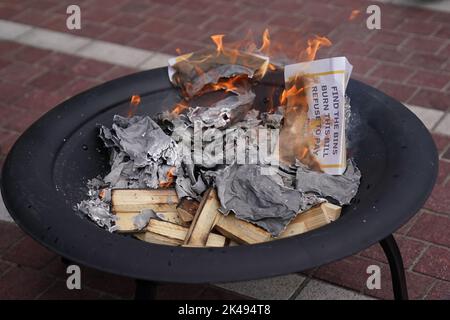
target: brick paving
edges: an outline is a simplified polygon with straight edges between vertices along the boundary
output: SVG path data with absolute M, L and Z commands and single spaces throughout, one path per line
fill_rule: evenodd
M 266 26 L 270 27 L 273 40 L 283 43 L 287 55 L 294 55 L 289 45 L 311 33 L 320 33 L 331 38 L 333 46 L 322 50 L 320 56 L 346 55 L 354 66 L 354 77 L 370 84 L 405 103 L 450 112 L 450 13 L 439 12 L 380 3 L 382 10 L 382 30 L 368 31 L 361 16 L 350 22 L 346 21 L 352 9 L 363 9 L 371 2 L 351 0 L 322 1 L 271 1 L 267 0 L 241 1 L 170 0 L 158 1 L 130 0 L 102 1 L 81 0 L 76 2 L 82 7 L 82 31 L 68 31 L 65 26 L 65 9 L 68 2 L 56 0 L 36 1 L 6 1 L 0 3 L 0 19 L 3 19 L 174 55 L 176 47 L 187 53 L 209 44 L 208 34 L 223 32 L 230 38 L 236 38 L 252 27 L 258 35 Z M 100 83 L 136 71 L 129 68 L 0 40 L 0 166 L 17 137 L 35 120 L 55 105 L 75 94 Z M 417 299 L 450 299 L 450 241 L 449 237 L 450 217 L 450 136 L 433 134 L 440 157 L 439 176 L 431 196 L 420 212 L 395 234 L 405 260 L 410 296 Z M 37 244 L 11 223 L 0 222 L 0 298 L 44 299 L 51 298 L 130 298 L 134 289 L 134 283 L 127 279 L 84 268 L 86 282 L 82 292 L 65 290 L 65 269 L 59 258 Z M 307 275 L 359 292 L 380 298 L 392 298 L 388 266 L 380 248 L 376 245 L 353 256 L 313 270 Z M 160 298 L 224 298 L 237 297 L 232 293 L 210 286 L 182 287 L 167 285 L 159 293 Z M 365 287 L 365 268 L 370 264 L 379 264 L 383 270 L 382 289 L 369 291 Z

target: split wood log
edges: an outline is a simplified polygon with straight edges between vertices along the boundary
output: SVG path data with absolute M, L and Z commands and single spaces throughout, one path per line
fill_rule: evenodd
M 299 214 L 296 218 L 294 218 L 282 233 L 277 238 L 282 238 L 300 234 L 316 229 L 325 225 L 337 219 L 340 215 L 341 211 L 341 207 L 326 202 L 319 205 Z
M 225 216 L 218 211 L 220 204 L 215 189 L 210 188 L 204 195 L 191 225 L 188 235 L 185 241 L 185 245 L 191 245 L 200 246 L 205 245 L 208 236 L 213 228 L 226 237 L 239 243 L 252 244 L 267 241 L 271 239 L 271 235 L 263 229 L 243 220 L 237 219 L 232 213 Z
M 185 227 L 181 226 L 168 222 L 155 219 L 151 219 L 147 227 L 147 231 L 155 233 L 172 239 L 178 240 L 183 242 L 186 236 L 188 229 Z
M 163 236 L 162 235 L 147 231 L 148 232 L 134 234 L 135 237 L 143 241 L 145 241 L 151 243 L 167 245 L 177 246 L 182 244 L 184 242 L 181 240 L 173 239 Z
M 178 203 L 178 197 L 176 191 L 172 189 L 115 189 L 111 193 L 111 209 L 113 213 L 120 212 L 133 212 L 137 213 L 144 209 L 152 209 L 156 212 L 160 212 L 175 211 Z
M 128 212 L 117 212 L 115 215 L 117 219 L 115 222 L 116 230 L 117 232 L 122 233 L 133 233 L 138 232 L 140 231 L 138 227 L 134 224 L 135 218 L 140 213 Z M 144 229 L 145 231 L 145 226 Z
M 236 218 L 233 213 L 231 213 L 226 216 L 220 214 L 216 220 L 215 229 L 220 233 L 226 237 L 238 243 L 245 244 L 254 244 L 267 241 L 271 239 L 271 234 L 263 229 L 254 225 L 250 223 Z
M 180 226 L 169 222 L 151 219 L 148 225 L 146 230 L 151 233 L 152 233 L 177 241 L 177 245 L 183 244 L 189 230 L 187 227 Z M 224 246 L 226 239 L 221 235 L 210 233 L 207 237 L 205 244 L 201 246 L 213 247 Z M 148 241 L 151 242 L 150 240 L 154 237 L 149 237 Z M 196 246 L 195 244 L 190 246 Z
M 157 217 L 164 221 L 169 222 L 182 226 L 189 226 L 189 223 L 184 222 L 180 217 L 178 211 L 168 211 L 166 212 L 159 212 L 155 215 L 159 216 Z
M 217 218 L 219 214 L 218 209 L 220 205 L 217 197 L 216 192 L 213 188 L 210 188 L 205 192 L 197 210 L 196 214 L 193 219 L 187 235 L 184 242 L 185 245 L 205 246 L 209 235 L 215 224 Z

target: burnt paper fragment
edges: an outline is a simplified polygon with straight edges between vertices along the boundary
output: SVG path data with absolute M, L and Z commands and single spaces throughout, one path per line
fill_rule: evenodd
M 114 226 L 116 219 L 116 217 L 110 213 L 109 206 L 110 205 L 98 198 L 94 199 L 84 200 L 77 204 L 77 209 L 85 214 L 96 223 L 101 227 L 105 227 L 109 231 L 111 232 L 115 230 Z
M 170 137 L 149 117 L 145 117 L 135 116 L 130 118 L 126 118 L 116 115 L 113 120 L 112 129 L 102 126 L 100 129 L 100 136 L 104 142 L 106 147 L 111 149 L 110 163 L 111 167 L 111 171 L 103 180 L 112 187 L 119 188 L 158 188 L 161 182 L 168 181 L 168 173 L 170 168 L 176 165 L 177 157 L 177 146 L 174 140 Z
M 133 224 L 136 228 L 138 230 L 143 230 L 148 224 L 151 218 L 157 219 L 158 218 L 156 213 L 151 209 L 142 209 L 140 213 L 133 217 Z
M 298 165 L 296 175 L 296 187 L 300 192 L 314 193 L 322 197 L 331 198 L 338 202 L 341 205 L 349 204 L 352 198 L 356 195 L 360 183 L 361 173 L 354 162 L 350 159 L 347 162 L 347 167 L 343 175 L 331 175 L 324 173 L 311 170 L 299 162 L 296 164 Z
M 200 93 L 206 86 L 218 83 L 221 79 L 225 79 L 237 76 L 244 75 L 248 78 L 258 80 L 262 77 L 267 69 L 269 62 L 267 57 L 260 56 L 243 52 L 236 52 L 225 48 L 222 52 L 218 52 L 214 50 L 207 49 L 173 58 L 168 61 L 169 65 L 169 78 L 172 83 L 180 87 L 186 97 L 191 98 Z
M 277 236 L 298 213 L 305 211 L 315 205 L 324 201 L 324 200 L 312 194 L 307 194 L 294 189 L 283 186 L 283 180 L 280 175 L 276 174 L 272 175 L 265 175 L 261 174 L 261 166 L 257 165 L 241 165 L 233 164 L 223 169 L 211 173 L 215 178 L 219 199 L 222 207 L 221 210 L 225 215 L 230 211 L 234 212 L 237 218 L 250 222 L 259 226 L 270 232 L 272 235 Z
M 255 98 L 255 94 L 249 90 L 241 94 L 231 95 L 209 106 L 200 106 L 190 109 L 188 116 L 189 119 L 192 123 L 200 121 L 203 127 L 214 127 L 219 129 L 223 129 L 235 123 L 242 121 L 246 116 L 248 112 L 252 107 L 253 102 Z
M 126 118 L 115 114 L 113 121 L 112 129 L 102 126 L 100 136 L 108 147 L 117 147 L 128 155 L 130 159 L 134 161 L 134 165 L 138 167 L 143 167 L 152 162 L 162 159 L 166 161 L 169 165 L 174 164 L 176 159 L 175 142 L 167 135 L 163 131 L 149 116 L 144 117 L 136 116 L 130 118 Z

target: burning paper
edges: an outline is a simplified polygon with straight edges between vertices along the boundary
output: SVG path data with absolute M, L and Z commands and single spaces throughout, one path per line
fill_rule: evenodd
M 285 76 L 286 88 L 294 88 L 300 80 L 302 87 L 306 93 L 308 122 L 308 132 L 312 137 L 309 147 L 311 153 L 315 158 L 321 170 L 328 174 L 337 175 L 343 174 L 346 168 L 345 117 L 345 91 L 353 68 L 345 57 L 331 58 L 289 65 L 285 67 Z
M 269 59 L 266 57 L 228 49 L 218 46 L 217 50 L 204 50 L 197 52 L 187 54 L 177 57 L 168 60 L 169 65 L 168 70 L 170 81 L 181 88 L 185 97 L 190 98 L 201 93 L 221 89 L 233 91 L 233 83 L 221 80 L 232 78 L 237 76 L 236 81 L 240 80 L 244 77 L 248 79 L 260 80 L 264 75 L 269 65 Z
M 330 201 L 344 205 L 349 203 L 358 190 L 361 175 L 355 164 L 346 158 L 346 124 L 350 108 L 345 93 L 352 67 L 344 57 L 312 61 L 321 45 L 332 45 L 325 37 L 317 37 L 308 42 L 308 46 L 299 57 L 299 61 L 309 61 L 285 66 L 285 89 L 281 95 L 279 108 L 272 103 L 278 83 L 264 97 L 272 102 L 268 104 L 265 112 L 261 112 L 253 89 L 271 66 L 268 58 L 260 54 L 268 54 L 269 38 L 265 31 L 261 48 L 254 46 L 225 47 L 222 42 L 223 35 L 212 36 L 216 49 L 207 49 L 170 59 L 168 71 L 170 81 L 181 90 L 182 100 L 171 109 L 154 116 L 133 116 L 133 111 L 127 117 L 115 116 L 111 128 L 101 126 L 99 135 L 110 152 L 111 172 L 89 186 L 89 199 L 81 202 L 77 207 L 100 226 L 114 232 L 120 222 L 120 212 L 112 196 L 100 195 L 100 190 L 110 190 L 115 195 L 138 188 L 145 192 L 155 193 L 169 187 L 181 201 L 178 206 L 165 199 L 158 205 L 169 206 L 171 211 L 160 213 L 158 208 L 144 201 L 141 213 L 133 212 L 131 224 L 132 231 L 142 231 L 159 218 L 178 217 L 181 202 L 188 200 L 197 206 L 189 220 L 174 220 L 167 224 L 167 233 L 159 234 L 153 229 L 145 233 L 145 241 L 168 244 L 190 245 L 192 230 L 206 230 L 203 246 L 215 222 L 215 231 L 224 235 L 210 234 L 224 239 L 219 246 L 225 245 L 224 236 L 234 235 L 228 239 L 240 239 L 245 243 L 255 243 L 282 236 L 290 224 L 289 235 L 293 229 L 304 232 L 333 221 L 321 208 L 323 202 Z M 297 218 L 311 221 L 300 228 L 293 228 L 292 224 Z M 140 103 L 140 97 L 135 95 L 130 100 L 131 111 Z M 212 188 L 218 189 L 214 200 L 210 197 Z M 248 237 L 237 237 L 233 230 Z M 205 225 L 206 216 L 212 224 Z

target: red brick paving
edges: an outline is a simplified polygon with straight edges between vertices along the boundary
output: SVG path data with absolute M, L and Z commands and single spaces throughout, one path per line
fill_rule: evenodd
M 55 255 L 23 234 L 15 224 L 7 222 L 0 221 L 0 299 L 109 299 L 129 299 L 134 296 L 135 284 L 133 280 L 84 267 L 81 267 L 81 290 L 68 290 L 65 282 L 67 278 L 66 265 Z M 235 299 L 246 298 L 237 294 L 206 285 L 189 286 L 183 285 L 163 285 L 158 290 L 157 299 L 193 299 Z
M 352 60 L 360 79 L 369 78 L 370 70 L 360 65 L 362 58 L 372 57 L 372 66 L 383 65 L 388 68 L 387 62 L 393 63 L 396 70 L 405 70 L 394 74 L 390 83 L 374 83 L 384 90 L 391 85 L 390 93 L 408 102 L 427 107 L 447 110 L 450 103 L 449 81 L 450 77 L 449 49 L 449 14 L 429 10 L 378 3 L 382 10 L 382 30 L 369 31 L 366 27 L 364 10 L 353 22 L 347 20 L 352 10 L 356 8 L 363 9 L 371 2 L 366 0 L 324 1 L 292 0 L 271 1 L 265 6 L 259 1 L 217 1 L 213 2 L 180 0 L 172 1 L 101 1 L 87 0 L 79 3 L 83 13 L 82 29 L 71 33 L 173 54 L 178 47 L 185 53 L 210 43 L 207 35 L 222 32 L 230 37 L 241 36 L 249 29 L 259 32 L 268 25 L 271 29 L 273 41 L 284 45 L 286 52 L 292 43 L 289 34 L 294 31 L 304 35 L 316 33 L 328 36 L 334 44 L 332 51 L 335 55 L 351 55 L 361 58 Z M 36 5 L 37 1 L 28 1 L 19 2 L 7 1 L 0 5 L 0 17 L 11 20 L 67 32 L 65 25 L 65 5 L 56 1 L 48 1 L 54 5 Z M 405 77 L 409 70 L 416 76 Z M 377 71 L 378 76 L 383 77 L 383 72 Z
M 434 215 L 436 214 L 423 213 L 419 218 L 407 234 L 408 236 L 435 244 L 450 247 L 450 219 L 445 216 Z
M 333 43 L 333 47 L 323 49 L 319 56 L 346 55 L 354 66 L 354 76 L 405 102 L 446 111 L 450 106 L 450 51 L 449 28 L 450 14 L 413 8 L 382 4 L 382 30 L 368 32 L 362 15 L 350 23 L 347 18 L 352 9 L 365 7 L 370 2 L 355 0 L 276 1 L 211 1 L 189 0 L 157 1 L 138 0 L 103 1 L 78 1 L 82 9 L 83 30 L 70 33 L 172 54 L 179 48 L 185 53 L 211 44 L 208 35 L 222 31 L 228 35 L 225 39 L 239 38 L 251 28 L 258 37 L 265 26 L 270 26 L 273 43 L 278 43 L 290 57 L 299 53 L 290 49 L 299 38 L 305 39 L 308 34 L 317 33 L 328 36 Z M 7 41 L 0 41 L 0 159 L 0 166 L 11 146 L 28 125 L 61 101 L 91 86 L 136 71 L 132 69 L 30 47 Z M 130 298 L 135 286 L 130 280 L 85 268 L 86 282 L 82 292 L 65 290 L 65 266 L 50 252 L 36 244 L 12 224 L 0 222 L 0 298 L 80 299 L 85 298 Z M 411 297 L 421 299 L 449 299 L 450 293 L 449 257 L 450 189 L 450 137 L 433 134 L 441 158 L 438 182 L 423 211 L 397 232 L 397 238 L 407 267 L 407 279 Z M 390 277 L 386 261 L 378 245 L 351 257 L 322 267 L 313 272 L 315 277 L 380 298 L 392 298 Z M 42 1 L 5 1 L 0 4 L 0 18 L 67 32 L 65 25 L 65 3 L 56 0 Z M 237 296 L 225 291 L 207 286 L 184 287 L 168 285 L 159 290 L 158 298 L 226 298 Z M 365 268 L 370 264 L 379 264 L 382 269 L 383 290 L 371 291 L 365 290 Z
M 435 283 L 435 284 L 427 296 L 428 299 L 439 300 L 450 300 L 450 282 L 439 281 Z
M 409 268 L 413 266 L 417 257 L 426 249 L 427 245 L 422 242 L 414 240 L 410 238 L 403 237 L 397 236 L 396 239 L 399 247 L 402 254 L 403 259 L 405 268 L 409 269 Z M 377 244 L 361 252 L 360 255 L 381 262 L 388 263 L 383 251 L 382 252 L 381 246 Z
M 25 238 L 21 240 L 10 248 L 2 257 L 4 259 L 8 261 L 13 261 L 19 265 L 36 269 L 41 269 L 46 266 L 51 261 L 56 257 L 55 254 L 40 245 L 30 237 L 26 236 Z
M 101 293 L 93 290 L 84 288 L 82 286 L 81 290 L 68 290 L 65 281 L 58 280 L 54 284 L 41 294 L 38 298 L 40 300 L 87 300 L 100 299 L 102 295 Z
M 23 267 L 14 267 L 1 276 L 0 281 L 0 290 L 2 299 L 32 299 L 49 288 L 53 281 L 53 279 L 35 270 Z
M 442 280 L 450 281 L 450 252 L 449 248 L 445 248 L 433 246 L 431 246 L 421 257 L 414 268 L 414 270 L 420 273 L 429 275 Z

